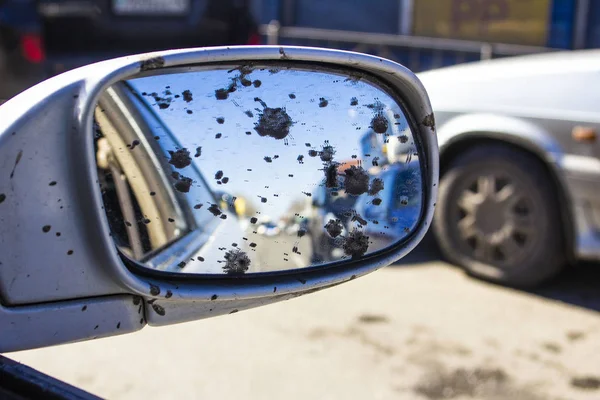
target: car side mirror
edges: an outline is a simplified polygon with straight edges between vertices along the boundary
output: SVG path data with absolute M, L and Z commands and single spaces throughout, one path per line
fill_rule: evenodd
M 138 331 L 147 324 L 158 326 L 228 314 L 307 294 L 352 280 L 401 259 L 420 242 L 430 225 L 436 199 L 438 176 L 438 151 L 433 115 L 426 92 L 413 72 L 391 61 L 359 53 L 300 47 L 248 46 L 168 51 L 120 58 L 83 67 L 47 80 L 0 106 L 0 247 L 0 353 Z M 412 207 L 394 212 L 400 223 L 370 220 L 352 208 L 359 199 L 384 207 L 380 200 L 394 189 L 383 186 L 382 173 L 407 174 L 417 178 L 401 183 L 410 187 Z M 375 170 L 361 161 L 381 152 L 378 144 L 398 135 L 412 148 L 408 155 L 388 160 Z M 316 205 L 317 212 L 307 210 L 307 198 L 319 186 L 335 201 Z

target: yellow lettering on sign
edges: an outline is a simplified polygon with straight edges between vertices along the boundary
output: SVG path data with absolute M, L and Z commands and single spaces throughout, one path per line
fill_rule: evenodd
M 551 0 L 414 0 L 414 34 L 418 36 L 426 36 L 506 43 L 545 46 L 547 39 L 547 31 L 550 13 Z

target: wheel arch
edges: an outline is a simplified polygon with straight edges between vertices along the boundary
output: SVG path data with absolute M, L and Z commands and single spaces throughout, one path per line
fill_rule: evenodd
M 564 229 L 563 243 L 566 257 L 569 264 L 573 264 L 576 260 L 575 251 L 576 234 L 574 217 L 571 207 L 571 199 L 558 162 L 563 156 L 562 150 L 556 141 L 549 134 L 530 122 L 511 117 L 493 115 L 479 114 L 477 115 L 463 115 L 449 121 L 438 128 L 438 134 L 440 146 L 440 180 L 454 160 L 470 148 L 485 144 L 497 144 L 505 146 L 526 154 L 536 160 L 550 178 L 551 182 L 559 201 L 561 225 Z

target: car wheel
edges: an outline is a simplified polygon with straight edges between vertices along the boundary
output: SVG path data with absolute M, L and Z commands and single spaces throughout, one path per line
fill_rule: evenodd
M 434 218 L 434 233 L 443 255 L 450 261 L 461 266 L 472 275 L 507 285 L 520 287 L 533 286 L 555 275 L 565 263 L 563 237 L 557 195 L 547 173 L 537 160 L 523 152 L 505 145 L 479 145 L 469 149 L 455 158 L 440 180 L 438 206 Z

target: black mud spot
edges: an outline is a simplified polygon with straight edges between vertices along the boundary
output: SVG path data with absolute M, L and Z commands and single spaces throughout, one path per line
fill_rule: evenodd
M 299 155 L 297 158 L 297 161 L 301 164 L 305 163 L 304 162 L 304 157 L 303 155 Z
M 323 162 L 331 162 L 336 152 L 333 146 L 330 145 L 328 141 L 326 141 L 321 151 L 319 152 L 320 158 Z
M 288 57 L 283 48 L 281 46 L 279 49 L 279 54 L 281 55 L 281 59 L 288 59 Z
M 398 137 L 398 138 L 402 144 L 407 143 L 408 141 L 408 136 L 406 135 L 402 135 Z
M 218 297 L 218 295 L 217 294 L 213 294 L 211 297 L 211 301 L 213 301 L 217 299 Z
M 140 64 L 140 71 L 146 71 L 164 67 L 165 61 L 163 57 L 153 57 L 145 60 L 142 60 Z
M 424 118 L 422 122 L 423 125 L 430 128 L 433 132 L 435 129 L 435 120 L 433 112 Z
M 303 237 L 306 233 L 306 230 L 304 229 L 299 229 L 297 233 L 298 238 L 299 237 Z
M 215 90 L 215 96 L 217 100 L 225 100 L 228 98 L 229 92 L 227 89 L 222 88 L 220 89 Z
M 324 168 L 325 180 L 325 186 L 328 188 L 334 188 L 338 186 L 337 174 L 338 166 L 339 168 L 339 163 L 335 162 L 331 162 Z
M 356 97 L 352 97 L 350 103 L 351 106 L 357 106 L 358 104 L 358 99 Z
M 179 191 L 180 192 L 185 193 L 189 192 L 190 189 L 192 185 L 193 181 L 191 178 L 180 175 L 178 180 L 177 181 L 174 185 L 175 189 Z
M 256 224 L 258 220 L 257 219 L 256 217 L 252 217 L 250 220 L 250 221 L 252 224 Z
M 353 210 L 351 212 L 351 221 L 354 222 L 358 222 L 360 225 L 365 226 L 367 225 L 367 221 L 363 218 L 360 215 L 357 211 Z
M 251 112 L 253 111 L 248 110 L 244 112 L 248 117 L 253 118 L 254 116 L 255 115 Z
M 291 93 L 288 95 L 290 99 L 296 99 L 296 95 L 293 93 Z
M 238 312 L 240 310 L 236 309 L 234 309 L 230 312 L 229 313 L 229 314 L 233 314 Z
M 589 390 L 596 390 L 600 389 L 600 378 L 591 376 L 586 376 L 582 377 L 576 377 L 572 378 L 571 382 L 571 386 L 572 386 L 578 389 Z
M 191 91 L 189 90 L 184 90 L 182 93 L 182 94 L 184 101 L 188 103 L 192 101 L 193 100 L 193 96 Z
M 254 130 L 261 136 L 269 136 L 279 140 L 286 138 L 293 123 L 285 108 L 270 108 L 265 105 L 263 109 L 259 114 L 259 120 L 255 124 Z
M 14 176 L 16 168 L 22 158 L 23 150 L 19 150 L 19 151 L 17 154 L 13 168 L 10 175 L 10 179 L 12 179 Z
M 368 249 L 369 242 L 369 238 L 365 235 L 360 230 L 354 229 L 345 239 L 342 246 L 345 254 L 354 258 L 358 258 L 365 254 Z
M 259 88 L 262 84 L 263 83 L 259 80 L 254 80 L 252 83 L 255 88 Z
M 226 264 L 223 268 L 224 272 L 230 275 L 241 275 L 245 273 L 249 268 L 251 261 L 247 254 L 239 249 L 236 248 L 227 252 L 224 257 Z
M 319 100 L 319 106 L 320 108 L 324 108 L 327 107 L 328 103 L 328 100 L 322 97 Z
M 385 133 L 388 129 L 389 123 L 387 119 L 381 112 L 375 114 L 371 121 L 371 122 L 370 128 L 372 128 L 374 132 L 381 134 Z
M 376 198 L 372 200 L 372 204 L 376 206 L 378 206 L 382 203 L 382 199 L 378 198 Z
M 170 97 L 166 97 L 154 96 L 155 102 L 156 100 L 156 105 L 161 109 L 168 109 L 171 104 L 172 98 Z
M 156 296 L 160 294 L 160 288 L 158 286 L 151 284 L 150 285 L 150 294 L 154 296 Z
M 218 205 L 213 203 L 207 210 L 213 214 L 214 216 L 218 216 L 222 214 L 222 212 L 219 208 Z
M 222 178 L 224 174 L 222 170 L 218 170 L 215 174 L 215 179 L 218 180 L 222 179 Z
M 330 219 L 324 227 L 330 236 L 334 238 L 338 237 L 342 232 L 343 228 L 341 221 L 338 219 Z
M 166 314 L 165 309 L 161 306 L 158 304 L 154 303 L 151 305 L 153 309 L 158 315 L 163 316 Z
M 176 168 L 181 169 L 186 167 L 190 165 L 192 160 L 191 161 L 190 153 L 187 149 L 183 148 L 184 149 L 179 149 L 175 151 L 168 151 L 171 157 L 168 162 Z
M 225 120 L 223 117 L 218 117 L 217 119 L 216 117 L 216 122 L 219 124 L 224 124 Z
M 258 196 L 261 198 L 261 203 L 267 203 L 267 198 Z
M 186 266 L 186 262 L 184 261 L 180 261 L 182 262 L 179 262 L 177 266 L 180 268 L 184 268 Z
M 218 139 L 222 137 L 222 133 L 218 133 L 215 135 L 215 139 Z
M 186 109 L 186 113 L 188 114 L 192 114 L 193 112 L 193 111 L 188 109 L 187 111 Z
M 167 299 L 172 297 L 173 294 L 171 290 L 167 290 L 165 297 L 166 299 L 167 297 Z
M 376 195 L 382 190 L 384 189 L 384 183 L 382 179 L 378 178 L 374 178 L 371 182 L 368 194 L 374 196 Z
M 130 146 L 129 145 L 130 150 L 132 150 L 140 144 L 140 141 L 138 139 L 134 139 L 136 140 L 133 140 Z
M 202 152 L 202 147 L 200 146 L 196 148 L 196 152 L 194 156 L 195 158 L 196 156 L 196 158 L 201 156 Z
M 264 159 L 267 163 L 272 163 L 272 158 L 268 156 L 265 156 Z
M 369 175 L 362 167 L 352 166 L 345 170 L 344 182 L 344 186 L 346 193 L 353 195 L 359 195 L 364 193 L 368 191 L 369 187 Z
M 51 230 L 51 226 L 50 225 L 46 225 L 42 227 L 42 231 L 45 233 L 47 233 Z
M 51 181 L 49 184 L 49 186 L 54 186 L 58 183 L 55 181 Z

